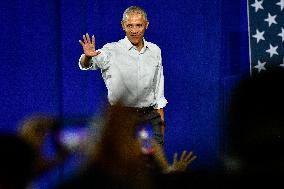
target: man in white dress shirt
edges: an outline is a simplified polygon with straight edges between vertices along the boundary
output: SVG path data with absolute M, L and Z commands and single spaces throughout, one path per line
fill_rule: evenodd
M 155 137 L 158 143 L 163 144 L 164 140 L 164 112 L 163 108 L 167 105 L 167 101 L 164 96 L 164 81 L 162 61 L 160 48 L 155 44 L 148 42 L 144 39 L 144 34 L 149 25 L 146 12 L 142 8 L 135 6 L 131 6 L 124 11 L 122 21 L 122 27 L 126 34 L 126 37 L 116 42 L 108 43 L 100 49 L 96 50 L 95 45 L 95 39 L 94 35 L 90 37 L 89 34 L 83 35 L 83 41 L 79 40 L 79 41 L 83 48 L 84 54 L 81 55 L 79 62 L 80 69 L 85 70 L 92 70 L 101 69 L 102 76 L 108 90 L 108 99 L 110 104 L 115 105 L 118 101 L 124 106 L 133 108 L 143 113 L 145 120 L 153 126 Z

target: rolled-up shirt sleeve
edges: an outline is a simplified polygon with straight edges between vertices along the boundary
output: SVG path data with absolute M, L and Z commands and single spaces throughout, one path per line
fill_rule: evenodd
M 93 57 L 89 60 L 89 64 L 90 66 L 86 68 L 81 65 L 81 61 L 84 55 L 84 54 L 81 55 L 79 59 L 79 68 L 82 70 L 96 70 L 100 68 L 100 69 L 104 69 L 104 68 L 109 62 L 109 51 L 108 44 L 106 44 L 103 48 L 98 50 L 101 53 L 98 55 Z
M 168 102 L 164 96 L 164 78 L 162 62 L 161 53 L 159 56 L 159 62 L 158 79 L 157 86 L 155 91 L 156 95 L 155 93 L 156 99 L 156 105 L 153 107 L 156 109 L 160 109 L 165 107 Z

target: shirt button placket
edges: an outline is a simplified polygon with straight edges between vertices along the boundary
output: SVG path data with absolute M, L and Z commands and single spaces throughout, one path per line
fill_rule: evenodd
M 138 67 L 137 76 L 137 103 L 138 103 L 139 94 L 140 88 L 139 87 L 140 73 L 141 58 L 141 54 L 142 53 L 138 52 L 138 62 L 137 69 Z M 140 106 L 140 104 L 139 104 L 136 105 Z

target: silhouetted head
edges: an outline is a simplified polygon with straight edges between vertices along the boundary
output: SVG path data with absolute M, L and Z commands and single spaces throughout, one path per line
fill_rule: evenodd
M 139 115 L 133 108 L 128 108 L 118 105 L 114 106 L 110 106 L 107 111 L 106 118 L 105 127 L 102 133 L 102 137 L 100 143 L 98 156 L 102 156 L 101 160 L 108 162 L 109 161 L 114 164 L 120 162 L 119 164 L 121 165 L 125 163 L 125 169 L 131 169 L 135 166 L 140 166 L 142 161 L 141 160 L 141 152 L 139 144 L 135 137 L 136 128 L 139 123 Z
M 229 130 L 230 142 L 230 151 L 229 153 L 233 159 L 237 160 L 238 166 L 237 167 L 239 174 L 252 176 L 261 175 L 278 175 L 284 172 L 284 155 L 283 151 L 284 147 L 284 90 L 283 86 L 284 82 L 284 71 L 276 70 L 275 71 L 257 75 L 253 77 L 241 81 L 234 94 L 230 114 Z

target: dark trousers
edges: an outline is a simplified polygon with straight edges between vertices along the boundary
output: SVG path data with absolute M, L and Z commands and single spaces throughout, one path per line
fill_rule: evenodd
M 115 109 L 116 108 L 127 111 L 128 113 L 133 114 L 134 117 L 138 118 L 139 125 L 140 124 L 150 124 L 154 135 L 154 140 L 155 138 L 156 142 L 162 146 L 164 145 L 164 138 L 162 133 L 162 129 L 163 123 L 160 115 L 157 111 L 157 110 L 152 107 L 148 107 L 140 108 L 115 105 L 110 106 Z

